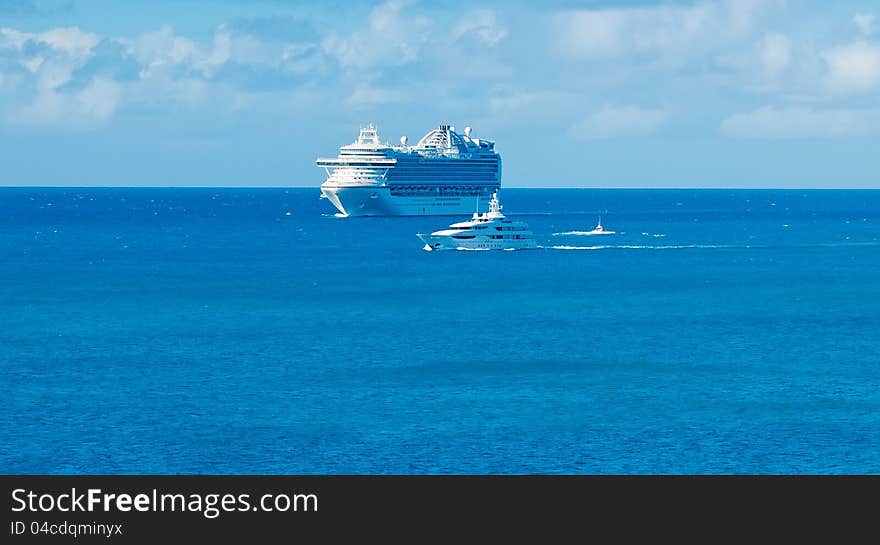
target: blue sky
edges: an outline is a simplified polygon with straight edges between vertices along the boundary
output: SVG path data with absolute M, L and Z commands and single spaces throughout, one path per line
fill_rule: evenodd
M 503 158 L 505 186 L 664 187 L 880 187 L 880 5 L 876 1 L 716 0 L 678 2 L 524 1 L 490 2 L 330 2 L 231 0 L 220 1 L 0 0 L 0 185 L 318 186 L 324 174 L 313 162 L 355 139 L 359 125 L 373 122 L 389 142 L 407 134 L 412 142 L 440 122 L 472 127 L 476 136 L 495 140 Z

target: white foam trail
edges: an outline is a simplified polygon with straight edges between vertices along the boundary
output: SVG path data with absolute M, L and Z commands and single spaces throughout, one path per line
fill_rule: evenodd
M 613 232 L 598 233 L 591 231 L 568 231 L 566 232 L 552 233 L 553 236 L 606 236 L 614 234 Z
M 552 246 L 549 248 L 559 250 L 595 250 L 608 248 L 604 246 L 577 246 L 561 245 L 556 246 Z
M 747 245 L 707 244 L 661 245 L 612 245 L 590 246 L 571 246 L 567 245 L 551 246 L 552 249 L 565 250 L 609 250 L 622 249 L 655 250 L 698 249 L 765 249 L 798 248 L 819 248 L 842 247 L 873 247 L 880 246 L 880 242 L 874 241 L 862 242 L 821 243 L 788 245 Z
M 852 242 L 830 243 L 821 243 L 811 244 L 795 245 L 795 247 L 855 247 L 876 246 L 880 246 L 880 242 L 876 241 L 866 241 L 862 242 Z
M 554 246 L 550 248 L 562 250 L 594 250 L 617 249 L 661 250 L 676 249 L 743 249 L 760 248 L 763 246 L 729 245 L 714 245 L 693 244 L 689 245 L 666 245 L 662 246 L 646 245 L 609 245 L 587 246 L 570 246 L 566 245 Z

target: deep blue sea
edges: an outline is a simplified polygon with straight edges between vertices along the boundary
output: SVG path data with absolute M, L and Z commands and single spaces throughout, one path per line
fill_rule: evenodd
M 215 189 L 3 188 L 0 199 L 0 473 L 268 473 L 272 474 L 475 473 L 689 473 L 880 473 L 880 191 L 726 190 L 503 190 L 500 197 L 508 215 L 529 222 L 543 249 L 512 252 L 424 252 L 415 232 L 437 230 L 460 218 L 338 218 L 313 189 Z M 600 213 L 605 227 L 619 234 L 599 237 L 557 233 L 592 230 Z

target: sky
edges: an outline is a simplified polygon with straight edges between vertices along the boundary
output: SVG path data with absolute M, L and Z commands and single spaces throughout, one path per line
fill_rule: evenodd
M 880 188 L 880 3 L 874 0 L 548 1 L 333 1 L 327 2 L 239 0 L 0 0 L 0 186 L 319 186 L 325 175 L 313 161 L 356 139 L 359 127 L 374 122 L 383 140 L 416 139 L 440 123 L 472 127 L 476 137 L 494 140 L 502 157 L 504 187 L 693 187 Z

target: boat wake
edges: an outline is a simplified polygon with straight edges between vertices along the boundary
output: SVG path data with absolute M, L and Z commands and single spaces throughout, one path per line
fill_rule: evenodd
M 602 245 L 586 246 L 558 245 L 550 246 L 549 249 L 562 250 L 666 250 L 691 249 L 763 249 L 792 248 L 825 248 L 848 247 L 873 247 L 880 246 L 880 241 L 869 242 L 862 242 L 820 243 L 788 245 L 738 245 L 716 244 L 693 244 L 671 245 Z
M 559 245 L 551 246 L 550 245 L 549 249 L 560 250 L 596 250 L 606 248 L 608 247 L 603 246 L 581 246 Z
M 551 246 L 552 249 L 563 250 L 612 250 L 617 249 L 658 250 L 689 249 L 743 249 L 770 248 L 770 246 L 748 245 L 724 245 L 702 244 L 686 244 L 684 245 L 609 245 L 579 246 L 563 245 Z

